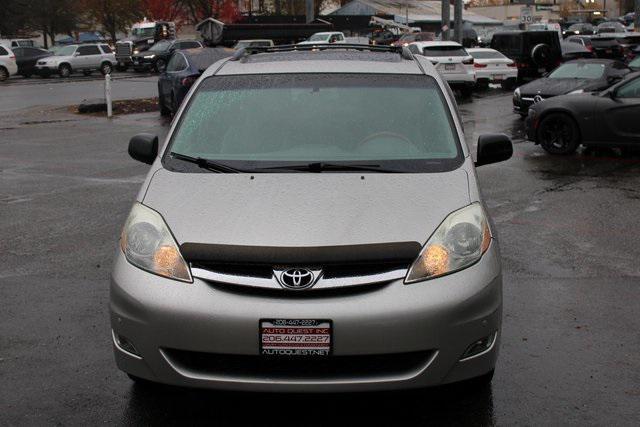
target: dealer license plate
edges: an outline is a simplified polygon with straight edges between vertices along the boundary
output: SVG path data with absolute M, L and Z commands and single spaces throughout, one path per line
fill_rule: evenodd
M 454 64 L 445 64 L 445 71 L 454 71 L 456 69 L 456 65 Z
M 267 356 L 330 356 L 332 348 L 332 322 L 328 320 L 300 319 L 260 319 L 259 326 L 260 354 Z

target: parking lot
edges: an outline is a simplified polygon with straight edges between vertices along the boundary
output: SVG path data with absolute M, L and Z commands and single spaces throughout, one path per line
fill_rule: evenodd
M 12 80 L 0 88 L 0 261 L 3 266 L 0 276 L 0 425 L 187 424 L 250 425 L 322 425 L 346 423 L 400 425 L 515 425 L 637 425 L 640 415 L 640 275 L 637 214 L 640 207 L 640 159 L 614 150 L 579 150 L 575 155 L 554 157 L 524 139 L 523 121 L 512 112 L 511 94 L 494 87 L 460 103 L 468 145 L 473 149 L 480 133 L 505 133 L 514 139 L 513 159 L 478 169 L 482 192 L 496 224 L 502 251 L 504 282 L 504 314 L 501 352 L 492 386 L 476 393 L 455 385 L 426 391 L 340 395 L 293 395 L 215 392 L 164 387 L 137 387 L 114 365 L 108 313 L 109 276 L 120 230 L 148 168 L 127 155 L 128 138 L 142 131 L 164 135 L 171 124 L 156 113 L 122 115 L 110 120 L 97 115 L 81 116 L 70 112 L 68 107 L 88 98 L 100 97 L 102 80 L 98 78 Z M 155 76 L 115 74 L 114 95 L 118 100 L 156 96 Z

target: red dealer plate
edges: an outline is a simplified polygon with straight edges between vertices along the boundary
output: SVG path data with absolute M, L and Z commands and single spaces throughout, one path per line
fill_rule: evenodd
M 261 319 L 259 323 L 260 354 L 268 356 L 327 356 L 331 354 L 332 346 L 332 322 L 328 320 L 302 319 Z

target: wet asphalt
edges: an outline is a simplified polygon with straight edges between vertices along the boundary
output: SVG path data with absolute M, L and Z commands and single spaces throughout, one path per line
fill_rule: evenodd
M 479 134 L 497 132 L 513 136 L 515 153 L 510 161 L 477 169 L 482 191 L 498 229 L 504 268 L 504 324 L 501 352 L 492 386 L 475 392 L 461 385 L 414 392 L 325 395 L 281 395 L 215 392 L 164 387 L 150 388 L 136 386 L 114 366 L 108 316 L 108 278 L 118 234 L 148 167 L 127 157 L 127 139 L 139 132 L 165 133 L 169 125 L 155 114 L 122 116 L 112 119 L 78 116 L 55 106 L 9 107 L 0 87 L 0 356 L 0 425 L 127 425 L 136 424 L 285 425 L 366 425 L 639 425 L 640 409 L 640 157 L 622 157 L 616 150 L 582 151 L 568 157 L 552 157 L 523 138 L 522 121 L 511 112 L 509 94 L 493 89 L 461 104 L 468 142 L 472 147 Z

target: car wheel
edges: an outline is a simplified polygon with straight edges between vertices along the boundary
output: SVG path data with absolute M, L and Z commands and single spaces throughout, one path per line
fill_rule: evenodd
M 501 88 L 508 91 L 513 90 L 517 83 L 516 79 L 515 78 L 513 79 L 508 79 L 504 81 L 501 82 Z
M 61 78 L 66 78 L 70 77 L 71 73 L 71 67 L 67 64 L 61 64 L 58 71 Z
M 166 65 L 165 61 L 162 59 L 158 59 L 155 63 L 154 67 L 156 71 L 156 72 L 161 73 L 165 71 Z
M 575 121 L 569 115 L 558 113 L 553 113 L 543 118 L 538 129 L 538 140 L 543 149 L 551 154 L 566 155 L 574 153 L 580 144 L 580 136 L 578 127 Z
M 531 52 L 531 58 L 535 64 L 539 67 L 545 68 L 550 65 L 552 53 L 552 49 L 548 44 L 540 43 L 533 48 Z
M 460 88 L 460 91 L 463 98 L 469 98 L 472 96 L 473 88 L 474 87 L 468 86 L 464 86 Z
M 489 80 L 487 79 L 481 79 L 476 81 L 476 87 L 480 90 L 487 90 L 489 87 Z
M 85 70 L 84 72 L 83 70 L 83 75 L 86 76 L 90 76 L 92 73 L 92 71 L 90 70 Z
M 0 67 L 0 82 L 8 80 L 10 76 L 9 77 L 9 73 L 7 69 L 3 67 Z
M 102 64 L 100 68 L 100 72 L 104 75 L 111 74 L 112 72 L 112 66 L 110 63 L 106 62 Z

